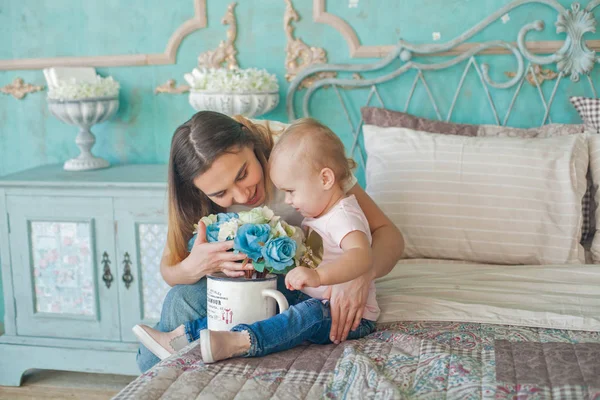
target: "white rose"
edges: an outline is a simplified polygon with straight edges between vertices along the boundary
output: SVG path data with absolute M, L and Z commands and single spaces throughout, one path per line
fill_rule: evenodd
M 222 223 L 219 229 L 218 237 L 218 241 L 224 241 L 233 239 L 235 236 L 239 227 L 238 220 L 233 219 L 226 222 Z
M 272 229 L 273 228 L 278 224 L 281 219 L 281 217 L 279 216 L 273 216 L 269 222 L 269 226 L 270 225 Z
M 286 235 L 286 236 L 291 237 L 294 235 L 296 230 L 300 230 L 300 229 L 290 225 L 284 221 L 282 221 L 282 227 L 284 228 Z
M 278 221 L 271 229 L 271 233 L 274 238 L 283 237 L 287 236 L 287 234 L 283 226 L 281 221 Z
M 259 208 L 255 208 L 250 211 L 243 211 L 238 213 L 238 218 L 242 224 L 263 224 L 269 222 L 265 218 L 262 212 Z
M 266 206 L 262 207 L 261 211 L 264 217 L 267 221 L 269 221 L 274 217 L 274 213 L 271 209 Z
M 217 222 L 217 215 L 215 214 L 211 214 L 211 215 L 203 217 L 202 217 L 200 221 L 207 227 L 212 224 Z

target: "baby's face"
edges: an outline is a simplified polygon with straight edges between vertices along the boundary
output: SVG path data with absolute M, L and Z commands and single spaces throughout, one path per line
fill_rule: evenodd
M 315 171 L 308 165 L 304 165 L 296 161 L 291 157 L 282 152 L 270 160 L 269 167 L 270 178 L 278 189 L 285 192 L 285 202 L 295 208 L 303 217 L 317 217 L 323 213 L 328 203 L 327 191 L 324 189 L 320 179 L 319 173 Z

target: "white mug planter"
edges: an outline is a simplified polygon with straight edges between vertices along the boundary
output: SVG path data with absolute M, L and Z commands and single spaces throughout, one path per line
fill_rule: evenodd
M 189 96 L 189 101 L 192 107 L 197 111 L 201 111 L 206 110 L 219 112 L 230 116 L 237 115 L 242 115 L 248 118 L 256 117 L 264 114 L 274 109 L 277 105 L 279 101 L 279 92 L 261 93 L 220 93 L 191 90 Z
M 284 295 L 277 290 L 277 276 L 271 273 L 264 278 L 251 279 L 243 278 L 231 278 L 221 273 L 207 276 L 207 310 L 208 326 L 209 330 L 229 331 L 234 326 L 240 324 L 249 324 L 269 318 L 276 314 L 275 302 L 279 307 L 280 313 L 288 309 L 288 303 Z
M 95 156 L 90 152 L 96 140 L 94 135 L 89 129 L 94 125 L 106 121 L 114 115 L 119 107 L 119 102 L 118 97 L 105 97 L 103 98 L 95 98 L 76 100 L 70 100 L 64 101 L 51 99 L 47 99 L 49 110 L 52 114 L 60 120 L 68 124 L 78 126 L 80 129 L 75 141 L 80 150 L 79 156 L 65 162 L 64 169 L 68 171 L 79 171 L 99 169 L 108 167 L 111 164 L 106 160 Z

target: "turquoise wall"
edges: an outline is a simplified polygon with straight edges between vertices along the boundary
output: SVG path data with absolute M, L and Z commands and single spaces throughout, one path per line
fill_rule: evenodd
M 193 0 L 179 0 L 167 3 L 159 0 L 128 0 L 126 7 L 122 1 L 22 0 L 0 3 L 0 59 L 150 53 L 162 53 L 172 32 L 193 14 Z M 154 88 L 172 77 L 183 83 L 183 74 L 193 69 L 201 52 L 215 49 L 224 38 L 227 27 L 220 24 L 229 2 L 222 0 L 207 0 L 208 27 L 189 34 L 180 45 L 176 65 L 98 68 L 98 73 L 103 76 L 111 75 L 121 83 L 120 109 L 113 120 L 93 128 L 98 140 L 93 152 L 115 163 L 163 163 L 167 161 L 170 139 L 175 128 L 194 114 L 185 95 L 154 95 Z M 400 38 L 417 43 L 432 43 L 432 32 L 441 32 L 441 42 L 450 40 L 508 2 L 504 0 L 359 0 L 355 8 L 349 8 L 350 0 L 328 0 L 326 10 L 343 18 L 353 26 L 364 45 L 391 44 Z M 20 101 L 0 93 L 0 176 L 43 164 L 60 163 L 78 153 L 74 143 L 76 128 L 65 125 L 49 114 L 44 92 L 37 92 Z M 237 56 L 240 66 L 265 68 L 278 76 L 282 100 L 277 108 L 263 118 L 285 121 L 285 53 L 286 37 L 283 30 L 284 0 L 240 0 L 235 12 L 238 21 Z M 346 41 L 334 28 L 312 22 L 312 1 L 294 0 L 293 5 L 302 18 L 295 26 L 295 34 L 309 45 L 325 48 L 332 63 L 366 63 L 374 60 L 351 59 Z M 527 5 L 511 12 L 508 23 L 496 22 L 471 41 L 499 39 L 514 41 L 521 26 L 536 19 L 546 20 L 547 31 L 530 35 L 535 40 L 551 40 L 561 38 L 554 33 L 555 11 L 542 5 Z M 461 93 L 453 120 L 474 123 L 494 123 L 493 117 L 476 73 L 471 70 Z M 314 115 L 333 127 L 347 145 L 352 142 L 345 116 L 333 91 L 329 89 L 319 93 L 311 104 Z M 425 74 L 445 118 L 465 63 L 450 70 Z M 533 126 L 540 124 L 543 109 L 536 89 L 525 85 L 508 125 Z M 570 94 L 590 93 L 589 88 L 563 80 L 552 113 L 555 122 L 579 122 L 578 118 L 566 99 Z M 406 77 L 382 88 L 381 92 L 388 106 L 402 109 L 415 73 L 409 73 Z M 17 76 L 32 84 L 46 84 L 40 70 L 19 71 L 0 71 L 0 86 L 10 83 Z M 492 78 L 505 80 L 504 72 L 516 70 L 515 61 L 509 56 L 489 56 L 480 58 L 493 64 Z M 424 90 L 420 85 L 408 111 L 430 117 L 436 116 Z M 367 90 L 355 90 L 344 94 L 344 99 L 354 104 L 350 116 L 355 124 L 358 120 L 358 106 L 366 102 Z M 491 89 L 501 117 L 508 107 L 513 92 Z M 553 85 L 547 83 L 543 88 L 548 99 Z M 4 314 L 2 296 L 0 296 L 0 321 Z M 595 70 L 593 78 L 600 83 L 600 77 Z M 588 38 L 600 38 L 597 33 Z

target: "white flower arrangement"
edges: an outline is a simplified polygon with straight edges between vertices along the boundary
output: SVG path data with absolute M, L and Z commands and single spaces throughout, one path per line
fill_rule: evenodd
M 79 82 L 75 79 L 63 80 L 59 81 L 57 85 L 50 85 L 49 87 L 48 98 L 61 101 L 78 100 L 102 97 L 114 97 L 118 95 L 120 87 L 119 83 L 111 77 L 104 78 L 96 75 L 96 80 L 93 82 Z
M 202 91 L 214 93 L 269 93 L 278 92 L 279 87 L 275 74 L 270 74 L 264 69 L 260 70 L 255 68 L 243 69 L 226 69 L 222 68 L 218 69 L 195 68 L 191 73 L 186 73 L 184 77 L 191 87 L 191 91 Z

